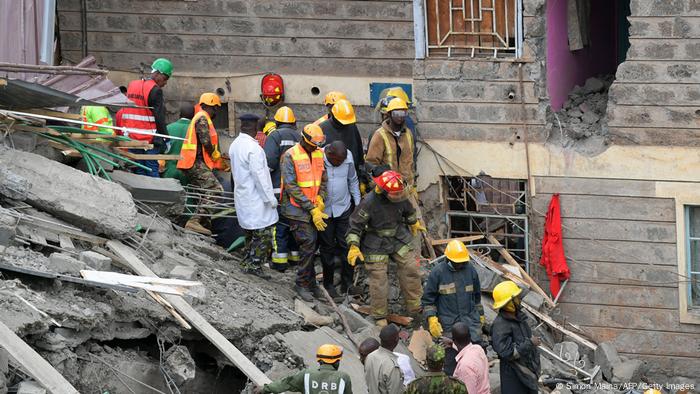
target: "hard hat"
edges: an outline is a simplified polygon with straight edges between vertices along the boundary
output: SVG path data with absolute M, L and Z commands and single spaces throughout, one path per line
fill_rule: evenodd
M 205 93 L 200 96 L 199 103 L 200 105 L 203 104 L 210 106 L 221 106 L 221 101 L 218 95 L 214 93 Z
M 470 257 L 469 251 L 466 247 L 461 241 L 457 240 L 451 240 L 448 244 L 445 250 L 445 254 L 446 258 L 453 262 L 458 263 L 463 263 L 469 261 Z
M 333 106 L 331 111 L 334 118 L 338 120 L 341 124 L 345 125 L 352 124 L 356 122 L 356 117 L 354 109 L 349 101 L 345 99 L 339 99 Z
M 347 98 L 345 94 L 339 91 L 331 91 L 326 94 L 326 95 L 324 99 L 324 105 L 332 105 L 336 104 L 339 100 L 346 100 Z
M 378 107 L 380 113 L 385 114 L 387 113 L 387 108 L 391 100 L 395 98 L 394 96 L 386 96 L 380 100 Z
M 341 360 L 343 354 L 343 350 L 340 346 L 332 344 L 325 344 L 318 347 L 316 357 L 318 362 L 322 362 L 328 364 L 333 364 L 336 362 Z
M 521 293 L 522 291 L 514 282 L 510 281 L 504 281 L 495 286 L 492 294 L 494 300 L 493 309 L 499 309 L 506 305 L 510 301 L 515 297 Z
M 172 76 L 173 67 L 171 62 L 167 59 L 163 58 L 158 58 L 151 64 L 152 72 L 157 71 L 165 75 L 169 78 Z
M 386 110 L 387 113 L 392 111 L 395 110 L 408 110 L 408 107 L 406 103 L 403 99 L 397 97 L 393 99 L 388 103 Z
M 388 193 L 396 193 L 404 191 L 404 183 L 401 175 L 397 171 L 389 170 L 384 172 L 380 175 L 373 179 L 377 186 Z
M 276 126 L 274 122 L 270 121 L 266 122 L 263 128 L 263 132 L 267 135 L 269 135 L 274 130 Z
M 308 124 L 303 128 L 302 135 L 303 139 L 308 143 L 317 147 L 321 147 L 325 142 L 325 136 L 320 126 L 313 124 Z
M 286 106 L 282 106 L 275 112 L 274 120 L 281 123 L 295 123 L 296 119 L 292 109 Z
M 400 98 L 406 103 L 411 103 L 411 101 L 408 96 L 406 92 L 402 88 L 397 86 L 398 87 L 393 87 L 389 88 L 386 92 L 386 96 L 391 96 L 395 97 Z
M 260 96 L 265 106 L 272 107 L 284 100 L 284 83 L 282 78 L 279 74 L 269 73 L 264 75 L 261 81 L 261 94 Z

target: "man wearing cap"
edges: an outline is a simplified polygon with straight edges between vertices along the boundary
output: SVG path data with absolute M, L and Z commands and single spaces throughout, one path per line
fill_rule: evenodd
M 245 272 L 267 279 L 271 278 L 263 269 L 264 265 L 269 262 L 272 245 L 272 228 L 278 220 L 277 207 L 277 201 L 275 197 L 264 151 L 255 139 L 256 131 L 259 117 L 252 114 L 244 114 L 239 118 L 241 122 L 241 131 L 231 145 L 229 151 L 229 155 L 231 162 L 231 171 L 234 184 L 234 199 L 237 217 L 239 224 L 246 232 L 246 241 L 242 265 Z
M 165 152 L 166 148 L 165 138 L 153 136 L 154 133 L 168 136 L 166 120 L 165 105 L 162 90 L 172 75 L 173 65 L 168 59 L 160 58 L 153 61 L 150 78 L 131 81 L 128 86 L 126 95 L 135 105 L 142 108 L 125 108 L 121 110 L 121 125 L 126 128 L 129 138 L 136 140 L 145 141 L 154 145 L 152 149 L 147 150 L 131 149 L 131 153 L 142 154 L 157 154 Z M 149 171 L 139 167 L 135 168 L 133 173 L 155 177 L 159 176 L 159 165 L 157 160 L 141 160 L 136 162 L 149 168 Z
M 426 363 L 428 368 L 428 372 L 408 385 L 404 394 L 468 394 L 467 389 L 464 383 L 453 377 L 447 376 L 443 370 L 443 366 L 445 358 L 445 349 L 440 345 L 434 344 L 427 348 L 426 357 Z
M 348 150 L 352 153 L 355 169 L 361 182 L 366 181 L 364 173 L 365 161 L 362 139 L 356 123 L 356 115 L 353 107 L 348 99 L 338 99 L 330 110 L 329 118 L 319 124 L 326 137 L 326 142 L 329 144 L 339 140 L 343 142 Z
M 352 388 L 350 376 L 346 373 L 338 370 L 343 353 L 342 347 L 332 344 L 324 344 L 317 349 L 316 357 L 319 364 L 319 368 L 307 368 L 297 373 L 274 382 L 264 385 L 262 389 L 256 388 L 253 392 L 272 393 L 297 392 L 308 394 L 352 394 Z
M 214 93 L 205 93 L 200 96 L 199 105 L 200 109 L 191 120 L 180 152 L 181 158 L 177 163 L 177 168 L 183 171 L 191 187 L 198 188 L 198 192 L 207 196 L 200 198 L 200 204 L 193 216 L 187 223 L 185 228 L 206 235 L 211 235 L 211 231 L 203 224 L 209 224 L 211 216 L 217 212 L 209 206 L 217 204 L 215 197 L 223 192 L 223 188 L 212 171 L 218 169 L 223 169 L 225 165 L 219 150 L 218 135 L 212 121 L 221 105 L 220 97 Z
M 325 220 L 329 217 L 324 212 L 325 206 L 324 201 L 327 196 L 327 176 L 324 163 L 324 153 L 320 148 L 326 141 L 323 133 L 318 125 L 310 124 L 303 128 L 301 141 L 285 152 L 281 159 L 282 185 L 282 193 L 281 212 L 289 224 L 289 228 L 299 248 L 300 261 L 296 276 L 295 290 L 304 301 L 310 302 L 314 300 L 314 296 L 321 298 L 322 294 L 316 282 L 316 274 L 314 264 L 314 259 L 317 246 L 317 231 L 324 231 L 326 227 Z
M 295 115 L 291 108 L 284 106 L 278 109 L 274 116 L 274 126 L 267 136 L 264 148 L 275 194 L 280 202 L 281 169 L 280 160 L 286 151 L 299 142 L 299 132 L 297 128 Z M 278 211 L 280 218 L 273 231 L 272 268 L 283 273 L 290 264 L 297 264 L 299 260 L 299 251 L 295 241 L 289 230 L 289 224 L 283 215 L 282 217 L 279 206 Z

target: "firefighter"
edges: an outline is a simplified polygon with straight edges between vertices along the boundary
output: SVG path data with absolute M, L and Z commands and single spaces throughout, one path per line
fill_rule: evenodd
M 386 317 L 388 313 L 388 287 L 387 272 L 390 259 L 396 263 L 398 277 L 408 313 L 416 317 L 420 314 L 422 290 L 419 267 L 413 257 L 411 242 L 418 232 L 424 229 L 418 221 L 415 210 L 407 199 L 405 184 L 400 174 L 395 171 L 388 170 L 375 178 L 376 188 L 367 194 L 351 217 L 347 240 L 349 247 L 348 260 L 353 267 L 358 259 L 364 261 L 366 270 L 368 271 L 371 302 L 371 315 L 379 326 L 387 325 Z
M 480 283 L 478 275 L 474 267 L 469 263 L 470 257 L 469 251 L 463 243 L 457 240 L 451 240 L 445 250 L 445 260 L 441 262 L 432 269 L 426 282 L 422 299 L 423 312 L 427 320 L 430 333 L 436 338 L 441 338 L 443 331 L 449 332 L 455 323 L 460 322 L 467 324 L 473 342 L 479 343 L 481 336 L 481 327 L 485 320 L 481 298 Z
M 324 231 L 326 227 L 324 220 L 329 217 L 324 212 L 325 206 L 324 201 L 327 195 L 327 176 L 324 163 L 324 153 L 320 148 L 325 144 L 325 136 L 318 125 L 310 124 L 303 128 L 301 141 L 286 151 L 282 157 L 280 166 L 282 174 L 281 192 L 282 196 L 281 211 L 289 224 L 289 228 L 299 248 L 300 260 L 295 283 L 295 290 L 304 301 L 311 302 L 315 297 L 322 298 L 322 293 L 317 284 L 314 263 L 315 254 L 317 246 L 317 231 Z
M 271 176 L 274 192 L 279 202 L 281 177 L 280 162 L 282 155 L 290 148 L 299 142 L 299 133 L 296 127 L 296 118 L 291 108 L 285 106 L 279 108 L 274 115 L 274 128 L 268 122 L 263 130 L 268 129 L 269 133 L 266 138 L 264 149 Z M 272 268 L 280 272 L 284 272 L 290 264 L 297 264 L 299 260 L 299 254 L 297 245 L 289 231 L 289 224 L 285 217 L 281 215 L 281 206 L 278 206 L 279 220 L 273 230 Z
M 188 180 L 189 186 L 200 189 L 201 193 L 209 195 L 200 200 L 200 205 L 194 215 L 187 223 L 185 228 L 206 235 L 212 235 L 211 230 L 205 227 L 203 223 L 209 223 L 211 216 L 217 212 L 210 207 L 217 204 L 215 196 L 223 193 L 223 188 L 214 174 L 213 170 L 226 168 L 221 156 L 218 143 L 218 135 L 212 121 L 221 105 L 220 97 L 214 93 L 205 93 L 200 96 L 199 105 L 200 109 L 190 122 L 180 153 L 181 158 L 177 163 L 177 169 L 181 169 Z
M 348 99 L 344 93 L 337 91 L 331 91 L 326 94 L 324 101 L 324 106 L 326 107 L 327 113 L 322 116 L 315 121 L 314 124 L 321 125 L 319 124 L 331 117 L 332 108 L 336 102 L 342 99 Z

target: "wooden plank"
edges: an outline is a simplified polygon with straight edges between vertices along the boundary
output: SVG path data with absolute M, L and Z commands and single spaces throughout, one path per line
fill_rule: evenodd
M 58 117 L 63 118 L 75 120 L 81 120 L 80 114 L 73 114 L 45 109 L 37 108 L 27 109 L 23 112 L 31 113 L 39 115 Z
M 558 193 L 562 195 L 567 195 L 571 194 L 580 195 L 618 196 L 641 197 L 656 197 L 655 182 L 651 181 L 628 180 L 622 179 L 579 178 L 565 177 L 547 177 L 537 176 L 535 178 L 537 193 L 547 194 Z
M 518 269 L 522 277 L 531 287 L 535 291 L 543 297 L 545 302 L 551 306 L 551 308 L 555 306 L 553 301 L 550 297 L 530 276 L 520 265 L 505 248 L 498 248 L 497 250 L 502 257 L 512 266 Z M 488 236 L 488 240 L 493 244 L 497 245 L 502 246 L 500 242 L 493 236 Z
M 638 286 L 624 285 L 613 285 L 593 283 L 583 283 L 569 282 L 564 292 L 558 302 L 580 302 L 584 299 L 587 304 L 606 306 L 633 307 L 678 310 L 678 290 L 670 288 L 660 287 Z
M 609 284 L 614 285 L 621 284 L 628 285 L 678 288 L 678 282 L 685 279 L 677 275 L 677 268 L 673 266 L 661 266 L 634 264 L 615 262 L 601 262 L 569 259 L 567 262 L 571 272 L 571 277 L 570 281 L 573 283 L 588 283 Z
M 433 246 L 442 245 L 446 244 L 453 240 L 456 240 L 464 243 L 479 240 L 484 238 L 484 236 L 482 235 L 476 235 L 472 236 L 468 236 L 455 238 L 445 239 L 433 240 L 432 243 Z
M 673 199 L 607 196 L 573 195 L 561 195 L 560 198 L 562 218 L 580 218 L 658 221 L 675 223 L 675 204 Z M 536 215 L 545 216 L 553 194 L 538 194 L 531 200 L 532 210 Z
M 0 347 L 4 348 L 24 369 L 31 376 L 50 393 L 55 394 L 80 394 L 75 388 L 43 358 L 11 330 L 0 320 Z
M 181 296 L 169 295 L 161 295 L 166 300 L 182 315 L 209 340 L 240 370 L 257 385 L 261 386 L 270 382 L 270 379 L 263 373 L 243 354 L 197 312 Z M 156 276 L 136 255 L 131 248 L 124 245 L 120 241 L 110 240 L 107 245 L 122 261 L 125 264 L 138 274 L 146 276 Z
M 564 334 L 568 336 L 587 347 L 593 350 L 597 348 L 596 344 L 578 334 L 571 331 L 564 327 L 560 324 L 555 321 L 549 316 L 539 311 L 525 303 L 522 303 L 521 306 L 528 311 L 547 324 L 551 327 Z
M 562 221 L 564 239 L 591 239 L 625 241 L 676 243 L 676 223 L 618 220 L 569 218 L 563 218 Z M 544 224 L 544 217 L 534 217 L 531 223 L 536 238 L 542 239 Z
M 664 243 L 634 242 L 610 240 L 598 241 L 586 239 L 570 239 L 564 238 L 564 247 L 566 256 L 573 259 L 584 261 L 597 261 L 618 263 L 665 266 L 677 267 L 676 244 Z
M 700 325 L 686 324 L 680 324 L 678 311 L 665 309 L 602 306 L 589 304 L 584 300 L 576 300 L 576 303 L 558 303 L 558 312 L 562 319 L 578 325 L 607 327 L 625 329 L 634 329 L 660 331 L 678 333 L 693 333 L 700 334 Z
M 388 314 L 387 319 L 390 323 L 394 323 L 403 326 L 408 326 L 413 320 L 413 318 L 396 314 Z M 371 311 L 370 306 L 364 305 L 360 305 L 352 303 L 351 306 L 354 310 L 360 313 L 365 315 L 369 315 Z
M 180 155 L 158 154 L 137 154 L 127 151 L 123 151 L 119 153 L 128 158 L 138 160 L 179 160 L 182 158 Z
M 76 249 L 70 237 L 69 237 L 65 234 L 59 234 L 59 241 L 60 247 L 67 250 L 71 250 L 75 251 Z
M 639 330 L 622 329 L 603 327 L 582 326 L 592 337 L 596 338 L 599 342 L 608 341 L 612 341 L 617 349 L 623 349 L 629 352 L 645 354 L 653 354 L 669 356 L 692 357 L 697 357 L 700 350 L 700 336 L 696 334 L 691 334 L 675 333 L 671 335 L 666 332 Z

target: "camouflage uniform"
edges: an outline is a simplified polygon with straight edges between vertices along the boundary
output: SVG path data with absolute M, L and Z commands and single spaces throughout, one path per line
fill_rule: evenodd
M 404 393 L 405 394 L 467 394 L 468 392 L 466 386 L 462 382 L 455 378 L 448 376 L 443 372 L 427 372 L 425 375 L 415 380 L 408 385 Z
M 195 128 L 197 136 L 197 154 L 195 162 L 191 168 L 183 171 L 189 182 L 189 186 L 212 191 L 214 193 L 208 193 L 203 190 L 198 190 L 197 193 L 208 194 L 213 197 L 204 197 L 199 199 L 199 205 L 213 205 L 217 203 L 215 196 L 220 196 L 224 189 L 210 168 L 205 163 L 203 157 L 202 149 L 206 149 L 211 154 L 214 150 L 214 146 L 212 145 L 209 133 L 209 126 L 206 117 L 202 116 L 197 121 Z M 194 213 L 198 215 L 212 215 L 218 211 L 210 207 L 202 207 L 198 206 Z
M 246 235 L 246 242 L 243 253 L 244 255 L 244 259 L 241 265 L 244 269 L 254 269 L 260 267 L 266 263 L 269 263 L 272 246 L 272 230 L 274 225 L 260 229 L 252 230 L 244 230 Z
M 416 313 L 420 311 L 420 302 L 423 292 L 421 282 L 419 266 L 412 252 L 411 242 L 414 238 L 407 226 L 417 222 L 416 212 L 409 201 L 393 202 L 389 201 L 386 196 L 375 192 L 367 194 L 350 218 L 350 227 L 346 239 L 349 245 L 358 245 L 364 255 L 365 268 L 368 272 L 371 303 L 371 314 L 374 319 L 384 319 L 388 313 L 388 282 L 387 273 L 389 260 L 393 260 L 397 265 L 397 274 L 401 290 L 406 302 L 406 307 L 409 313 Z

